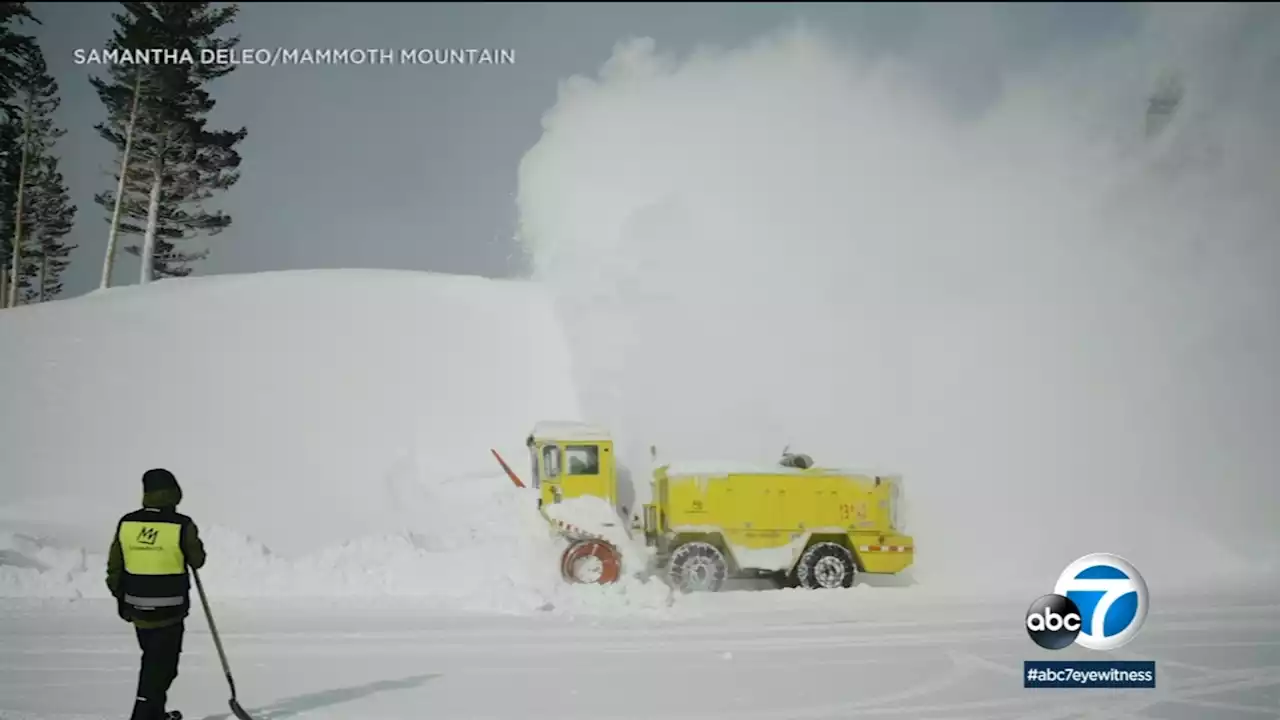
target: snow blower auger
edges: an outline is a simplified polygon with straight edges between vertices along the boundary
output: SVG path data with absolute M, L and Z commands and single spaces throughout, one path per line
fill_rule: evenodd
M 568 582 L 576 584 L 598 584 L 605 585 L 617 582 L 621 573 L 621 554 L 615 546 L 604 538 L 567 523 L 552 519 L 543 514 L 558 532 L 569 540 L 569 545 L 561 555 L 560 569 L 562 577 Z

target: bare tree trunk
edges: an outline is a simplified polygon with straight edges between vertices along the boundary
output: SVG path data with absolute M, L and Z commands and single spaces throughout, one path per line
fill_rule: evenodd
M 163 147 L 153 164 L 153 175 L 148 207 L 148 213 L 141 256 L 142 262 L 140 278 L 140 283 L 145 284 L 153 281 L 153 261 L 155 249 L 159 207 L 161 195 L 161 188 L 163 180 Z
M 46 292 L 49 260 L 48 255 L 47 248 L 42 247 L 39 273 L 38 302 L 43 303 L 46 299 Z
M 15 206 L 15 225 L 12 255 L 12 276 L 8 290 L 8 307 L 16 307 L 21 283 L 22 263 L 22 236 L 24 213 L 24 197 L 26 176 L 31 144 L 30 137 L 34 104 L 34 93 L 29 91 L 25 111 L 21 159 Z
M 8 296 L 7 290 L 9 274 L 9 268 L 7 264 L 5 265 L 0 265 L 0 308 L 8 308 L 7 300 Z
M 122 154 L 115 200 L 110 225 L 108 241 L 101 274 L 100 289 L 110 288 L 111 277 L 116 250 L 121 209 L 130 159 L 133 136 L 138 113 L 142 72 L 138 70 L 135 74 L 132 105 L 126 129 L 125 144 Z

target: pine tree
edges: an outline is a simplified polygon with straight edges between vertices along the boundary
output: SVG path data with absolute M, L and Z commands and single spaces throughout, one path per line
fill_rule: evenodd
M 59 295 L 63 289 L 61 276 L 68 266 L 70 253 L 76 246 L 62 240 L 71 230 L 77 209 L 70 201 L 68 189 L 58 168 L 58 158 L 51 156 L 38 157 L 30 176 L 30 193 L 25 212 L 27 260 L 24 268 L 23 303 L 43 302 Z
M 12 118 L 6 117 L 0 123 L 0 308 L 8 307 L 10 269 L 12 258 L 13 221 L 16 215 L 16 199 L 21 151 L 21 126 L 14 122 Z
M 16 215 L 17 190 L 22 152 L 22 137 L 20 125 L 14 122 L 21 115 L 16 100 L 18 81 L 26 58 L 34 46 L 35 39 L 18 31 L 25 22 L 38 22 L 31 14 L 25 2 L 0 2 L 0 308 L 8 306 L 8 282 L 13 250 L 12 222 Z
M 192 264 L 208 254 L 179 248 L 179 244 L 203 232 L 214 236 L 232 222 L 227 213 L 206 211 L 202 203 L 236 183 L 241 159 L 235 147 L 248 134 L 244 128 L 237 131 L 209 130 L 205 117 L 216 104 L 204 87 L 212 80 L 230 74 L 235 64 L 178 63 L 164 65 L 112 67 L 109 81 L 97 80 L 94 84 L 108 110 L 108 121 L 99 126 L 99 132 L 123 153 L 130 146 L 123 181 L 117 172 L 118 191 L 99 194 L 94 200 L 113 211 L 119 194 L 119 233 L 142 237 L 142 242 L 124 249 L 141 259 L 140 282 L 148 282 L 155 277 L 182 277 L 190 274 Z M 239 9 L 235 5 L 213 8 L 209 2 L 180 3 L 121 3 L 127 12 L 116 15 L 118 26 L 112 45 L 121 49 L 163 48 L 189 52 L 198 59 L 203 52 L 234 48 L 240 38 L 218 36 L 218 31 L 233 20 Z M 131 136 L 128 118 L 134 96 L 139 99 Z
M 33 42 L 22 52 L 12 81 L 15 89 L 15 104 L 19 109 L 18 115 L 10 120 L 9 134 L 17 133 L 18 140 L 16 176 L 11 174 L 8 184 L 12 186 L 12 219 L 4 234 L 10 238 L 10 271 L 7 302 L 12 307 L 30 294 L 25 291 L 33 286 L 40 268 L 36 263 L 44 251 L 46 243 L 52 243 L 47 250 L 56 254 L 60 252 L 59 239 L 69 231 L 68 202 L 57 199 L 65 194 L 52 152 L 54 144 L 66 132 L 54 124 L 53 115 L 60 103 L 58 85 L 49 73 L 43 54 Z
M 114 193 L 102 193 L 95 196 L 95 202 L 110 209 L 108 242 L 103 261 L 99 288 L 110 287 L 117 247 L 123 203 L 137 173 L 132 169 L 136 158 L 133 154 L 135 136 L 141 136 L 142 96 L 155 94 L 150 66 L 144 64 L 112 65 L 107 80 L 91 76 L 90 81 L 107 110 L 108 120 L 94 126 L 102 137 L 117 147 L 119 154 L 115 176 L 116 186 Z M 118 25 L 107 48 L 118 51 L 148 46 L 156 34 L 150 14 L 142 12 L 143 8 L 134 8 L 138 12 L 112 15 Z
M 14 79 L 18 77 L 23 57 L 35 40 L 31 37 L 17 32 L 16 28 L 25 21 L 40 23 L 30 12 L 26 2 L 0 2 L 0 112 L 12 113 L 13 109 L 8 103 L 15 93 Z M 8 116 L 0 116 L 0 119 L 8 121 Z

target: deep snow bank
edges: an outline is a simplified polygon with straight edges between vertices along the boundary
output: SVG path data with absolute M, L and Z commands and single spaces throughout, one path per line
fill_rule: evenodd
M 519 470 L 526 464 L 523 439 L 537 419 L 577 417 L 568 355 L 547 297 L 534 284 L 405 272 L 311 271 L 166 281 L 0 313 L 0 398 L 0 456 L 5 460 L 0 528 L 0 595 L 102 595 L 102 561 L 117 515 L 137 506 L 141 472 L 156 465 L 172 469 L 185 487 L 184 506 L 203 526 L 213 559 L 205 575 L 225 595 L 417 595 L 486 608 L 538 607 L 560 590 L 554 547 L 530 497 L 515 490 L 488 453 L 494 446 Z
M 452 514 L 428 530 L 358 538 L 295 556 L 280 555 L 243 533 L 217 525 L 202 528 L 211 559 L 201 578 L 218 599 L 270 598 L 321 599 L 330 601 L 405 598 L 416 608 L 526 614 L 531 612 L 605 614 L 665 611 L 670 603 L 670 590 L 663 583 L 636 574 L 643 569 L 644 547 L 628 557 L 627 574 L 619 583 L 608 587 L 566 585 L 558 575 L 559 559 L 567 541 L 554 535 L 536 510 L 534 490 L 516 490 L 503 476 L 434 485 L 432 494 L 452 507 Z M 106 554 L 68 546 L 56 540 L 0 531 L 0 597 L 47 598 L 107 598 L 102 578 Z M 634 552 L 636 544 L 622 535 L 621 544 Z
M 1280 432 L 1280 281 L 1277 95 L 1265 69 L 1279 57 L 1263 28 L 1280 28 L 1278 13 L 1221 5 L 1210 8 L 1153 7 L 1136 36 L 1053 62 L 1002 68 L 1003 92 L 978 114 L 960 115 L 944 104 L 920 58 L 894 55 L 874 59 L 810 31 L 780 33 L 741 47 L 678 58 L 645 39 L 621 44 L 596 75 L 568 79 L 519 171 L 521 231 L 537 276 L 555 289 L 577 370 L 582 410 L 618 434 L 621 459 L 644 467 L 649 443 L 673 461 L 711 456 L 773 461 L 787 443 L 823 464 L 884 465 L 905 473 L 921 581 L 992 589 L 1033 572 L 1049 584 L 1070 560 L 1092 551 L 1129 555 L 1155 588 L 1200 581 L 1199 573 L 1252 573 L 1278 564 Z M 1188 89 L 1184 104 L 1161 137 L 1143 138 L 1145 99 L 1168 70 L 1184 73 Z M 979 40 L 948 35 L 958 53 Z

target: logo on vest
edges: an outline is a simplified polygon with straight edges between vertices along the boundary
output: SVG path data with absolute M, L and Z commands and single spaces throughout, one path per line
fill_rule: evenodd
M 139 532 L 136 540 L 139 544 L 148 545 L 155 545 L 158 539 L 158 531 L 152 527 L 143 527 Z

